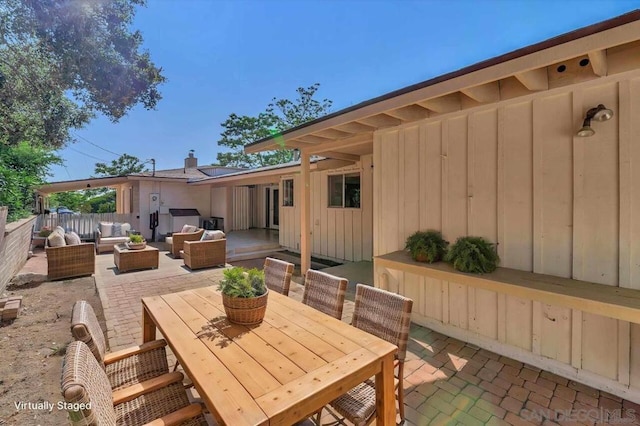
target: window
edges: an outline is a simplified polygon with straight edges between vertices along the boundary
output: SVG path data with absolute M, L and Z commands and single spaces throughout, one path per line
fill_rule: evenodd
M 354 174 L 336 175 L 330 175 L 328 178 L 329 192 L 329 207 L 352 208 L 360 208 L 361 203 L 360 194 L 361 189 L 360 174 L 358 173 L 352 173 Z
M 283 180 L 283 189 L 282 206 L 294 206 L 294 192 L 293 183 L 294 183 L 293 179 Z

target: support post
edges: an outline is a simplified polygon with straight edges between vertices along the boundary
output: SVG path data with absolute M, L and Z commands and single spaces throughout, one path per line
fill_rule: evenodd
M 302 196 L 300 210 L 301 219 L 300 223 L 301 235 L 300 251 L 301 257 L 301 274 L 304 275 L 311 265 L 311 228 L 310 223 L 311 219 L 310 210 L 310 155 L 306 150 L 301 150 L 300 153 L 301 166 L 300 179 L 302 192 Z

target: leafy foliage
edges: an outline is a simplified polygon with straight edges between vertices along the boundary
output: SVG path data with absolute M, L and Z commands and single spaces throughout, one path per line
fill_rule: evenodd
M 129 236 L 131 242 L 135 244 L 138 244 L 143 242 L 144 240 L 142 235 L 137 234 L 133 234 Z
M 245 145 L 267 137 L 276 135 L 286 130 L 327 114 L 333 102 L 326 99 L 320 101 L 313 98 L 321 85 L 317 83 L 307 88 L 299 87 L 296 91 L 299 97 L 293 101 L 286 99 L 273 99 L 266 109 L 257 116 L 239 116 L 233 113 L 221 124 L 224 130 L 217 145 L 231 148 L 231 152 L 218 153 L 217 160 L 220 165 L 238 167 L 257 167 L 285 163 L 293 160 L 293 151 L 284 149 L 256 154 L 246 154 L 243 150 Z
M 445 257 L 445 261 L 450 262 L 455 269 L 462 272 L 477 273 L 487 273 L 492 272 L 496 269 L 499 262 L 499 257 L 493 244 L 481 237 L 468 236 L 458 238 Z
M 224 278 L 219 285 L 219 289 L 222 293 L 232 297 L 248 298 L 260 296 L 266 293 L 266 287 L 264 281 L 264 274 L 261 270 L 254 268 L 248 270 L 241 267 L 233 267 L 223 271 Z
M 112 160 L 110 165 L 103 163 L 96 163 L 95 170 L 96 175 L 100 177 L 117 176 L 123 176 L 131 174 L 140 173 L 146 170 L 145 166 L 138 157 L 124 153 L 118 159 Z
M 14 145 L 7 145 L 0 143 L 0 205 L 8 206 L 8 222 L 14 221 L 27 216 L 32 213 L 34 198 L 33 188 L 43 184 L 49 172 L 48 167 L 53 164 L 61 164 L 62 160 L 49 149 L 38 146 L 32 146 L 25 142 Z
M 413 259 L 430 263 L 436 262 L 442 259 L 446 253 L 449 242 L 443 239 L 442 235 L 439 231 L 431 230 L 425 231 L 417 231 L 406 239 L 405 249 L 409 250 Z
M 148 109 L 153 109 L 161 98 L 158 88 L 165 80 L 160 69 L 153 64 L 148 53 L 142 49 L 143 38 L 139 32 L 130 30 L 137 6 L 144 5 L 144 0 L 77 1 L 72 0 L 3 0 L 0 4 L 0 126 L 3 142 L 14 145 L 23 141 L 36 142 L 52 148 L 60 148 L 70 141 L 69 129 L 82 127 L 99 112 L 116 121 L 125 115 L 134 105 L 141 104 Z

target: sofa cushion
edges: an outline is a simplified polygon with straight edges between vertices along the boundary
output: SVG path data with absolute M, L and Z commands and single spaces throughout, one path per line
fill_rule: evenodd
M 65 237 L 64 233 L 59 231 L 60 230 L 56 229 L 47 238 L 47 240 L 49 247 L 61 247 L 66 245 Z
M 100 243 L 101 245 L 105 245 L 118 244 L 127 242 L 131 241 L 129 237 L 108 237 L 106 238 L 101 238 Z
M 215 240 L 224 239 L 225 235 L 223 231 L 217 230 L 205 230 L 201 238 L 201 241 Z
M 192 233 L 197 231 L 198 229 L 198 227 L 197 226 L 185 224 L 182 229 L 181 232 L 182 233 Z
M 113 223 L 109 222 L 100 222 L 99 225 L 100 232 L 101 234 L 101 238 L 107 237 L 111 237 L 112 233 Z
M 165 242 L 170 245 L 172 245 L 173 241 L 172 243 L 172 237 L 170 236 L 165 238 Z
M 77 245 L 81 244 L 81 240 L 79 236 L 76 232 L 72 231 L 64 234 L 64 240 L 65 238 L 66 245 Z

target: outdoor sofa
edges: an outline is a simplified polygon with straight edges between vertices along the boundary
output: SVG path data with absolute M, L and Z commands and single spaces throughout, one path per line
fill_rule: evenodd
M 74 232 L 65 233 L 63 228 L 57 227 L 47 238 L 45 249 L 48 267 L 47 272 L 49 280 L 56 280 L 91 275 L 95 273 L 95 251 L 93 243 L 82 243 L 79 236 Z
M 204 229 L 199 229 L 194 226 L 190 225 L 185 225 L 180 233 L 173 233 L 170 237 L 166 237 L 165 242 L 171 246 L 170 250 L 174 258 L 181 258 L 181 252 L 183 249 L 185 241 L 199 241 L 204 233 Z
M 106 252 L 113 252 L 115 245 L 126 243 L 130 241 L 128 234 L 131 229 L 131 225 L 128 223 L 122 223 L 100 222 L 98 225 L 95 236 L 95 249 L 98 254 Z
M 225 234 L 221 231 L 204 231 L 200 241 L 185 241 L 183 244 L 183 251 L 182 255 L 185 266 L 191 269 L 198 269 L 219 266 L 224 266 L 226 263 L 226 241 Z

